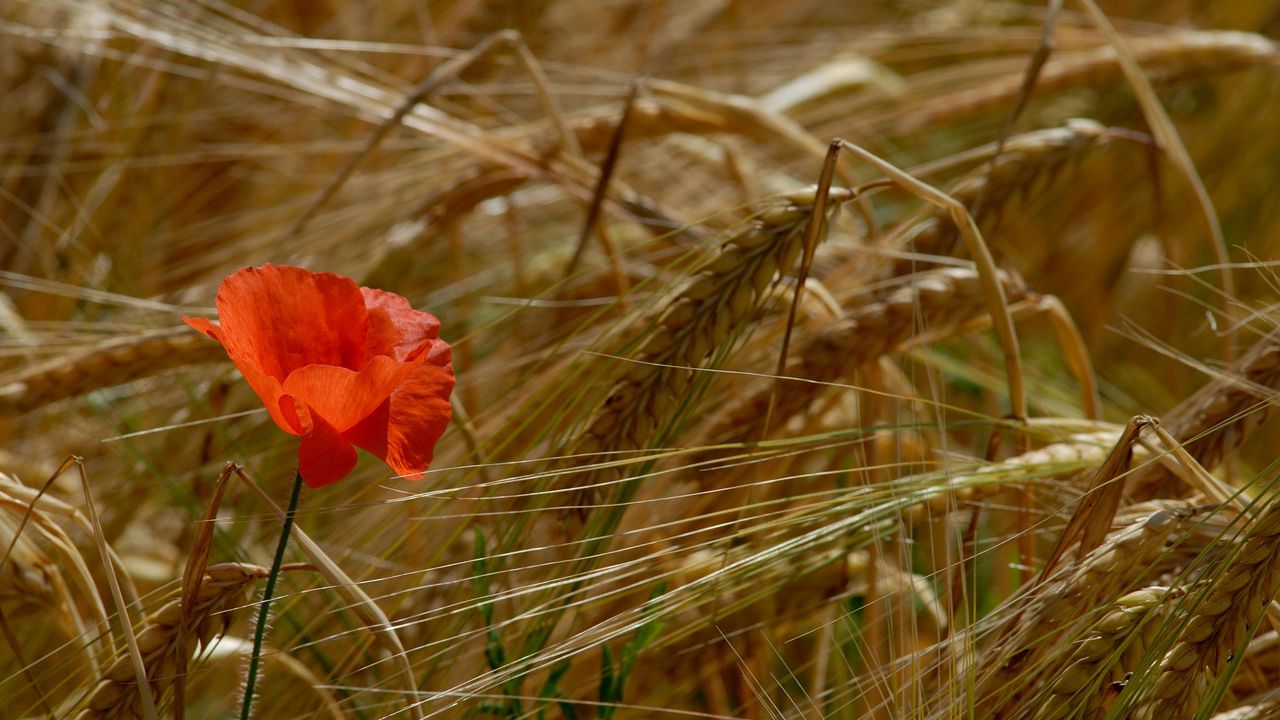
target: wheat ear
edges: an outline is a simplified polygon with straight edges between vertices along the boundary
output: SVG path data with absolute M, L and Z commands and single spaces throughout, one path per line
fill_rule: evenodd
M 1162 660 L 1144 712 L 1147 717 L 1174 720 L 1194 717 L 1201 709 L 1204 702 L 1216 703 L 1217 699 L 1205 697 L 1211 683 L 1225 681 L 1233 670 L 1228 663 L 1243 651 L 1257 629 L 1267 607 L 1280 589 L 1280 563 L 1276 560 L 1280 547 L 1280 503 L 1274 503 L 1250 527 L 1246 537 L 1220 576 L 1212 578 L 1203 595 L 1193 607 L 1177 641 Z
M 1136 38 L 1127 42 L 1134 58 L 1154 80 L 1165 82 L 1190 76 L 1202 76 L 1277 62 L 1277 44 L 1263 35 L 1243 32 L 1210 30 L 1173 32 L 1160 37 Z M 1012 73 L 1003 78 L 987 79 L 980 85 L 967 86 L 957 92 L 935 93 L 905 112 L 891 112 L 864 121 L 892 131 L 896 135 L 908 135 L 929 127 L 938 127 L 1007 108 L 1021 91 L 1023 80 L 1020 74 Z M 1108 45 L 1089 50 L 1057 53 L 1045 66 L 1036 82 L 1035 91 L 1039 96 L 1087 85 L 1100 85 L 1117 79 L 1120 74 L 1120 63 L 1115 48 Z
M 1160 619 L 1169 606 L 1166 599 L 1182 596 L 1182 590 L 1175 588 L 1153 586 L 1129 593 L 1116 600 L 1110 611 L 1095 623 L 1075 645 L 1065 668 L 1050 680 L 1047 696 L 1031 707 L 1038 707 L 1033 716 L 1036 720 L 1070 720 L 1101 717 L 1125 686 L 1127 673 L 1138 666 L 1144 653 L 1156 640 L 1162 626 Z
M 1076 118 L 1062 126 L 1024 133 L 1010 138 L 993 166 L 983 164 L 947 186 L 947 193 L 967 207 L 973 207 L 980 196 L 984 199 L 981 215 L 974 219 L 984 228 L 997 227 L 1011 208 L 1025 206 L 1029 200 L 1043 194 L 1069 165 L 1091 150 L 1104 146 L 1117 135 L 1114 131 L 1092 120 Z M 885 240 L 891 245 L 909 245 L 910 254 L 894 264 L 894 275 L 911 273 L 917 268 L 919 255 L 954 256 L 961 238 L 945 209 L 931 207 L 902 221 Z
M 976 270 L 948 268 L 916 274 L 904 279 L 904 285 L 881 300 L 858 308 L 846 316 L 802 337 L 793 350 L 785 375 L 806 381 L 790 383 L 786 392 L 777 394 L 771 424 L 776 427 L 808 408 L 826 383 L 835 382 L 863 365 L 884 355 L 899 352 L 911 344 L 947 336 L 965 324 L 986 315 L 986 302 Z M 713 424 L 708 436 L 711 441 L 736 443 L 759 439 L 774 385 L 770 382 L 753 389 L 742 400 L 732 404 Z M 1010 303 L 1022 300 L 1028 294 L 1023 286 L 1006 273 L 1000 273 L 1000 281 Z
M 60 580 L 55 577 L 60 574 L 58 568 L 31 537 L 18 534 L 20 521 L 29 506 L 10 499 L 0 491 L 0 558 L 3 562 L 0 566 L 0 607 L 8 613 L 22 613 L 56 607 L 59 600 L 55 591 Z
M 980 674 L 976 698 L 997 717 L 1015 705 L 1029 690 L 1029 677 L 1043 670 L 1041 666 L 1057 649 L 1054 641 L 1080 622 L 1082 612 L 1113 601 L 1115 594 L 1124 592 L 1150 571 L 1149 565 L 1164 549 L 1165 542 L 1178 524 L 1179 512 L 1160 509 L 1110 534 L 1103 543 L 1075 564 L 1062 567 L 1050 577 L 1033 586 L 1033 593 L 1022 613 L 1011 607 L 1005 627 L 996 632 L 1000 643 L 985 656 L 995 660 Z
M 187 365 L 223 361 L 226 357 L 220 346 L 208 342 L 185 326 L 109 341 L 75 355 L 54 360 L 22 371 L 0 384 L 0 414 L 28 412 L 60 400 L 151 376 L 166 370 Z
M 180 593 L 147 619 L 137 637 L 139 649 L 142 653 L 152 697 L 158 702 L 161 696 L 173 683 L 180 653 L 191 654 L 197 646 L 206 647 L 217 636 L 226 632 L 234 617 L 235 611 L 247 605 L 251 583 L 266 577 L 268 571 L 261 566 L 239 563 L 222 563 L 207 567 L 185 630 L 186 648 L 178 648 L 182 611 Z M 139 695 L 128 656 L 120 658 L 108 668 L 85 702 L 85 707 L 77 716 L 77 720 L 110 720 L 136 717 L 140 714 Z
M 764 212 L 752 225 L 728 238 L 716 256 L 701 267 L 656 317 L 628 372 L 614 384 L 606 399 L 571 446 L 572 454 L 598 459 L 597 452 L 639 450 L 647 444 L 655 430 L 668 421 L 690 387 L 696 370 L 715 350 L 727 342 L 753 312 L 769 284 L 781 270 L 793 265 L 802 247 L 802 239 L 811 210 L 812 192 L 806 199 L 799 197 Z M 589 492 L 594 484 L 618 477 L 618 468 L 605 468 L 576 479 L 578 487 Z
M 937 484 L 932 484 L 919 492 L 917 502 L 904 510 L 904 517 L 910 521 L 920 521 L 940 517 L 952 508 L 955 501 L 967 502 L 981 500 L 1014 485 L 1045 477 L 1049 473 L 1059 475 L 1096 466 L 1106 458 L 1109 450 L 1117 441 L 1119 434 L 1111 430 L 1072 434 L 1060 442 L 1050 444 L 995 463 L 989 463 L 973 471 L 954 475 Z

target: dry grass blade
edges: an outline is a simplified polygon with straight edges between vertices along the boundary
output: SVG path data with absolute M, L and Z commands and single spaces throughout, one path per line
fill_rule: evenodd
M 1234 487 L 1213 475 L 1195 460 L 1180 443 L 1157 423 L 1153 423 L 1151 428 L 1160 444 L 1154 447 L 1152 454 L 1157 462 L 1180 479 L 1189 487 L 1195 490 L 1194 497 L 1201 497 L 1216 504 L 1235 506 L 1239 512 L 1247 514 L 1254 510 L 1254 499 L 1251 491 Z
M 178 647 L 187 647 L 187 628 L 191 627 L 196 605 L 189 599 L 199 597 L 213 541 L 215 523 L 228 482 L 238 466 L 228 462 L 217 479 L 212 496 L 199 523 L 183 575 L 180 598 L 187 601 L 182 605 L 182 617 L 178 627 Z M 175 720 L 182 720 L 185 712 L 185 683 L 188 656 L 184 653 L 179 653 L 176 659 L 174 687 Z
M 128 651 L 124 673 L 132 672 L 135 681 L 132 695 L 138 702 L 138 714 L 145 720 L 159 720 L 156 705 L 151 693 L 140 689 L 149 685 L 147 670 L 141 650 L 141 646 L 129 620 L 128 607 L 124 599 L 117 574 L 117 569 L 112 557 L 93 498 L 91 487 L 81 458 L 72 456 L 60 468 L 56 475 L 60 475 L 73 467 L 77 469 L 85 498 L 87 514 L 94 532 L 94 539 L 97 546 Z M 129 707 L 134 706 L 131 698 Z
M 610 181 L 616 168 L 630 119 L 640 87 L 640 83 L 633 83 L 624 105 L 600 168 L 600 173 L 584 218 L 582 228 L 564 274 L 567 279 L 574 275 L 591 236 L 598 222 Z M 620 278 L 624 277 L 618 266 L 618 261 L 610 243 L 601 234 L 601 241 L 614 269 L 615 276 L 619 278 L 618 295 L 626 295 L 627 288 Z
M 189 603 L 183 604 L 181 590 L 175 591 L 172 599 L 147 618 L 137 636 L 137 644 L 148 679 L 149 692 L 139 693 L 130 657 L 121 657 L 105 671 L 77 716 L 77 720 L 111 720 L 138 717 L 147 697 L 155 704 L 183 673 L 186 661 L 198 647 L 208 647 L 215 638 L 224 633 L 234 620 L 235 612 L 247 606 L 252 584 L 268 575 L 265 567 L 240 563 L 223 563 L 205 567 L 198 590 Z
M 1023 422 L 1028 418 L 1020 350 L 1001 277 L 989 248 L 973 218 L 963 204 L 951 196 L 916 178 L 853 143 L 842 141 L 841 146 L 858 158 L 876 168 L 904 190 L 945 211 L 956 227 L 977 270 L 977 275 L 989 315 L 999 341 L 1003 355 L 1012 416 L 1016 421 Z
M 1129 421 L 1112 451 L 1095 473 L 1078 506 L 1050 552 L 1041 571 L 1043 577 L 1047 577 L 1055 568 L 1058 562 L 1072 544 L 1077 544 L 1077 553 L 1081 559 L 1101 543 L 1112 524 L 1121 501 L 1124 487 L 1123 477 L 1129 470 L 1133 455 L 1133 447 L 1142 431 L 1151 421 L 1145 417 L 1135 417 Z
M 975 199 L 971 206 L 971 212 L 976 217 L 980 217 L 985 198 L 986 189 L 990 186 L 990 177 L 994 170 L 1014 125 L 1025 109 L 1045 63 L 1053 51 L 1055 26 L 1062 9 L 1062 0 L 1049 0 L 1042 23 L 1039 41 L 1028 63 L 1016 101 L 1007 114 L 999 135 L 995 151 L 989 162 L 986 172 L 987 179 L 983 184 L 983 189 Z

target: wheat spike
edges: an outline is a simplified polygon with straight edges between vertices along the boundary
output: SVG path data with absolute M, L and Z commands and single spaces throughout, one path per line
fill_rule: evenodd
M 785 375 L 813 382 L 790 383 L 784 392 L 778 392 L 772 418 L 775 426 L 780 426 L 809 407 L 822 389 L 822 384 L 838 381 L 864 364 L 887 354 L 899 352 L 912 343 L 946 336 L 970 321 L 983 317 L 987 313 L 976 270 L 948 268 L 916 274 L 903 279 L 904 285 L 881 300 L 858 308 L 845 316 L 803 336 L 794 348 Z M 774 388 L 770 380 L 754 388 L 741 400 L 732 404 L 712 425 L 707 437 L 713 442 L 744 442 L 759 438 Z M 1016 302 L 1028 297 L 1027 290 L 1010 275 L 1000 274 L 1008 301 Z
M 655 429 L 667 422 L 692 383 L 694 370 L 731 337 L 757 306 L 766 289 L 778 273 L 794 263 L 801 250 L 803 233 L 812 211 L 804 199 L 794 199 L 763 213 L 750 227 L 729 237 L 716 256 L 700 268 L 656 317 L 628 372 L 617 382 L 571 447 L 571 453 L 592 456 L 599 452 L 635 450 L 645 446 Z M 594 472 L 578 480 L 581 488 L 606 477 Z M 617 471 L 600 471 L 615 475 Z
M 184 326 L 110 341 L 70 357 L 60 358 L 22 371 L 0 383 L 0 413 L 26 413 L 57 401 L 100 389 L 144 378 L 166 370 L 186 365 L 214 362 L 226 359 L 225 353 L 215 344 L 204 342 L 203 338 Z
M 1049 681 L 1048 696 L 1042 699 L 1034 716 L 1038 720 L 1074 720 L 1078 718 L 1099 718 L 1104 714 L 1124 686 L 1127 672 L 1138 666 L 1144 653 L 1154 643 L 1161 628 L 1160 618 L 1169 606 L 1165 600 L 1183 595 L 1181 589 L 1153 586 L 1129 593 L 1116 600 L 1109 612 L 1091 626 L 1082 638 L 1077 641 L 1066 666 Z
M 1165 82 L 1190 76 L 1201 76 L 1276 62 L 1277 43 L 1261 35 L 1242 31 L 1177 31 L 1161 37 L 1135 38 L 1128 41 L 1135 59 L 1154 80 Z M 988 80 L 980 85 L 968 85 L 959 91 L 934 94 L 921 104 L 904 112 L 894 112 L 869 120 L 903 134 L 950 123 L 1006 108 L 1021 90 L 1022 77 L 1011 73 L 996 81 Z M 1112 82 L 1121 74 L 1115 49 L 1107 45 L 1086 51 L 1057 53 L 1045 66 L 1036 83 L 1036 94 L 1047 94 L 1085 85 Z
M 968 207 L 973 207 L 980 196 L 984 199 L 981 216 L 974 219 L 984 228 L 997 227 L 1011 208 L 1025 206 L 1029 200 L 1043 194 L 1068 165 L 1089 151 L 1106 145 L 1115 135 L 1110 129 L 1092 120 L 1076 118 L 1062 126 L 1024 133 L 1009 139 L 993 167 L 983 164 L 947 186 L 947 193 Z M 891 245 L 907 245 L 912 255 L 895 262 L 894 275 L 910 273 L 916 269 L 918 255 L 954 256 L 961 241 L 955 225 L 944 209 L 930 207 L 900 223 L 897 230 L 885 239 Z
M 1274 503 L 1250 527 L 1245 538 L 1221 575 L 1214 578 L 1194 605 L 1177 641 L 1163 658 L 1148 701 L 1142 712 L 1145 717 L 1175 720 L 1194 717 L 1201 708 L 1205 693 L 1213 682 L 1223 680 L 1222 674 L 1234 654 L 1242 652 L 1257 629 L 1267 607 L 1280 589 L 1280 564 L 1275 560 L 1280 547 L 1280 503 Z
M 1149 565 L 1164 549 L 1165 542 L 1179 523 L 1180 511 L 1159 509 L 1110 534 L 1105 542 L 1075 564 L 1060 568 L 1050 577 L 1035 586 L 1024 611 L 1007 616 L 1006 626 L 996 632 L 999 644 L 984 656 L 993 659 L 986 672 L 980 671 L 976 695 L 987 717 L 1001 717 L 1031 689 L 1029 678 L 1042 671 L 1041 663 L 1055 659 L 1056 639 L 1075 626 L 1089 609 L 1112 602 L 1117 593 L 1123 593 L 1150 571 Z
M 976 501 L 997 493 L 1012 485 L 1043 477 L 1047 469 L 1057 474 L 1096 466 L 1105 459 L 1110 448 L 1116 444 L 1119 434 L 1108 429 L 1094 432 L 1072 434 L 1063 440 L 998 462 L 985 465 L 975 470 L 946 478 L 944 482 L 926 487 L 917 503 L 904 510 L 904 516 L 910 521 L 920 521 L 939 516 L 951 509 L 953 501 Z
M 34 529 L 28 527 L 23 535 L 15 537 L 25 510 L 20 504 L 0 493 L 0 558 L 12 546 L 7 558 L 0 567 L 0 604 L 7 614 L 22 614 L 56 607 L 59 601 L 56 591 L 58 568 L 30 536 Z
M 172 685 L 180 651 L 190 655 L 198 646 L 204 647 L 229 627 L 237 610 L 248 604 L 250 585 L 268 575 L 267 568 L 241 563 L 224 563 L 207 566 L 194 606 L 186 634 L 188 648 L 177 648 L 182 613 L 181 600 L 175 597 L 147 619 L 138 637 L 139 648 L 142 653 L 152 696 L 158 702 L 162 694 Z M 139 717 L 140 708 L 133 670 L 127 657 L 121 657 L 103 673 L 102 677 L 85 702 L 85 706 L 76 717 L 80 720 L 120 720 Z

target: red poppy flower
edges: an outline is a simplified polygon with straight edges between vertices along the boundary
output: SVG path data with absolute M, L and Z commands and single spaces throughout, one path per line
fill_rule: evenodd
M 264 403 L 274 422 L 288 433 L 301 436 L 298 471 L 308 486 L 317 487 L 339 481 L 353 469 L 357 458 L 353 445 L 376 455 L 401 475 L 419 480 L 432 459 L 434 446 L 452 417 L 449 397 L 454 381 L 450 347 L 438 337 L 439 322 L 433 315 L 413 309 L 405 298 L 389 292 L 359 287 L 350 279 L 330 273 L 314 273 L 298 267 L 265 265 L 238 271 L 224 279 L 216 296 L 220 326 L 201 318 L 184 318 L 186 323 L 218 341 Z

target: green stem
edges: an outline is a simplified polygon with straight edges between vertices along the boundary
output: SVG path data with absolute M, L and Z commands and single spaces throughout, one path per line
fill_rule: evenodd
M 249 720 L 262 649 L 272 597 L 291 531 L 302 485 L 301 473 L 296 473 L 293 487 L 273 562 L 268 576 L 258 617 L 240 720 Z

